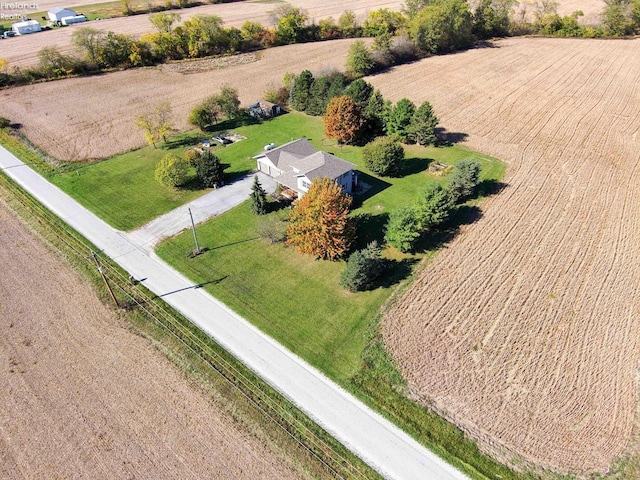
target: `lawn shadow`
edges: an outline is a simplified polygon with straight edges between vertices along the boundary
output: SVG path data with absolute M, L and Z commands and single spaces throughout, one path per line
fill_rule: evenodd
M 356 224 L 357 237 L 352 250 L 355 250 L 365 248 L 368 244 L 376 240 L 380 246 L 384 244 L 384 231 L 390 215 L 386 213 L 377 214 L 363 213 L 355 216 L 354 217 Z
M 423 252 L 438 250 L 453 240 L 458 233 L 463 225 L 469 225 L 476 222 L 482 218 L 482 212 L 480 208 L 474 205 L 460 205 L 454 209 L 451 215 L 447 221 L 437 229 L 430 232 L 422 237 L 417 244 L 415 251 L 425 253 Z
M 250 242 L 256 240 L 258 240 L 262 237 L 256 236 L 258 237 L 254 237 L 236 241 L 225 244 L 212 247 L 207 249 L 208 252 L 235 245 L 243 243 Z
M 442 127 L 437 127 L 435 130 L 435 134 L 438 139 L 435 146 L 440 147 L 452 146 L 463 141 L 467 139 L 468 134 L 459 132 L 451 132 Z
M 427 158 L 408 158 L 403 161 L 400 177 L 404 177 L 410 175 L 419 173 L 427 170 L 432 160 Z
M 227 118 L 215 124 L 207 126 L 205 130 L 210 133 L 225 133 L 229 130 L 244 126 L 255 125 L 261 123 L 260 121 L 247 113 L 245 113 L 233 118 Z
M 354 192 L 354 200 L 352 206 L 353 209 L 357 208 L 362 205 L 363 202 L 381 192 L 392 185 L 385 181 L 370 175 L 361 171 L 358 171 L 358 186 Z
M 167 141 L 160 145 L 159 148 L 165 150 L 169 150 L 177 148 L 198 146 L 210 137 L 207 133 L 200 132 L 194 134 L 194 133 L 179 135 L 167 139 Z
M 419 259 L 415 257 L 411 257 L 398 260 L 393 260 L 389 259 L 385 261 L 385 267 L 383 272 L 376 282 L 376 287 L 389 288 L 399 283 L 409 277 L 412 273 L 414 264 L 418 263 Z

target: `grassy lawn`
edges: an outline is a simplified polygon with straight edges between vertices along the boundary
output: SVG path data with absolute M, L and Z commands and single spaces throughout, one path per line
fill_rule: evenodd
M 168 153 L 182 154 L 189 148 L 212 136 L 216 132 L 210 132 L 205 135 L 198 131 L 189 131 L 171 138 L 158 148 L 148 147 L 118 155 L 104 161 L 90 164 L 70 164 L 50 176 L 50 180 L 114 227 L 123 230 L 129 230 L 138 227 L 163 214 L 209 191 L 198 187 L 197 182 L 191 181 L 184 187 L 175 189 L 163 186 L 154 179 L 154 170 L 161 158 Z M 229 167 L 226 171 L 229 180 L 251 172 L 256 166 L 255 160 L 251 158 L 262 150 L 265 144 L 272 142 L 282 144 L 300 136 L 300 132 L 311 132 L 319 141 L 323 130 L 322 123 L 319 119 L 299 114 L 288 114 L 268 122 L 232 128 L 247 139 L 225 147 L 215 146 L 214 151 Z M 221 122 L 219 131 L 225 131 L 230 126 L 228 122 Z
M 439 242 L 428 242 L 413 255 L 403 254 L 388 248 L 384 255 L 392 261 L 385 286 L 369 292 L 349 293 L 338 286 L 339 276 L 344 267 L 344 262 L 317 261 L 281 244 L 271 245 L 257 234 L 258 224 L 266 219 L 251 214 L 246 203 L 198 227 L 199 241 L 211 250 L 195 259 L 186 258 L 193 246 L 190 231 L 164 243 L 158 248 L 159 255 L 199 284 L 210 282 L 205 288 L 253 323 L 333 378 L 343 383 L 351 379 L 360 367 L 367 331 L 380 308 L 393 290 L 392 286 L 410 275 L 412 265 L 438 248 Z M 430 160 L 451 164 L 460 158 L 473 157 L 482 163 L 482 178 L 498 180 L 504 171 L 503 164 L 497 160 L 459 147 L 427 148 L 412 146 L 407 148 L 407 167 L 402 178 L 381 178 L 366 174 L 359 147 L 337 147 L 333 141 L 323 140 L 323 128 L 321 119 L 298 114 L 289 114 L 262 125 L 237 128 L 233 131 L 249 136 L 247 140 L 219 151 L 223 161 L 240 163 L 270 141 L 280 144 L 305 134 L 315 146 L 331 152 L 357 164 L 363 181 L 372 187 L 355 198 L 353 215 L 359 217 L 359 246 L 375 239 L 382 241 L 383 229 L 389 213 L 400 205 L 413 203 L 418 191 L 429 183 L 445 181 L 427 172 Z

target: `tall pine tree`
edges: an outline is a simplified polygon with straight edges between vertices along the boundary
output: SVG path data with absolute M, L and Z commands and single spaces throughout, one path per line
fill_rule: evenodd
M 257 175 L 255 175 L 250 196 L 250 207 L 253 214 L 259 215 L 263 215 L 267 213 L 268 204 L 267 203 L 266 193 L 260 183 Z

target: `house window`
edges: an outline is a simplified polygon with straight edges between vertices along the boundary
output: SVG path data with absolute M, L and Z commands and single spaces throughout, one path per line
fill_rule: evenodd
M 301 182 L 303 188 L 307 190 L 308 190 L 311 185 L 312 184 L 308 181 L 304 179 Z

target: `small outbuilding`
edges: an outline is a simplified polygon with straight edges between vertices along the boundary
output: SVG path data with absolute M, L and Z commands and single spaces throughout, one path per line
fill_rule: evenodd
M 26 21 L 18 22 L 12 24 L 12 31 L 17 35 L 23 35 L 42 31 L 41 30 L 41 27 L 37 20 L 27 20 Z
M 49 20 L 55 22 L 60 21 L 66 17 L 73 17 L 77 15 L 75 11 L 68 9 L 60 7 L 56 7 L 49 10 L 48 13 Z
M 259 101 L 247 107 L 249 115 L 255 118 L 260 119 L 266 119 L 271 118 L 277 116 L 281 114 L 281 108 L 279 105 L 263 100 Z

